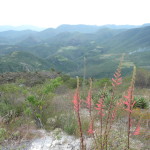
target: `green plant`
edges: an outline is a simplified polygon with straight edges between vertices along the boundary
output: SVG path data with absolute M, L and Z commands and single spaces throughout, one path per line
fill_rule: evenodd
M 52 113 L 53 109 L 47 106 L 51 105 L 51 102 L 55 92 L 56 88 L 62 84 L 62 79 L 59 77 L 54 79 L 48 80 L 41 86 L 39 86 L 39 85 L 31 89 L 31 93 L 33 93 L 26 98 L 26 102 L 25 111 L 27 115 L 31 114 L 32 117 L 35 121 L 37 126 L 41 128 L 42 127 L 45 125 L 46 125 L 47 119 L 49 118 L 48 113 L 54 114 Z
M 3 102 L 0 102 L 0 116 L 5 116 L 7 114 L 9 110 L 11 110 L 12 107 L 10 107 L 12 106 Z
M 0 128 L 0 143 L 4 141 L 6 137 L 6 135 L 7 133 L 5 128 Z
M 63 82 L 65 82 L 69 80 L 70 80 L 70 76 L 69 75 L 61 74 L 61 79 L 62 77 Z
M 136 103 L 135 102 L 134 108 L 139 108 L 144 109 L 148 108 L 149 105 L 148 104 L 147 98 L 146 100 L 144 97 L 137 98 L 139 97 L 135 97 L 134 99 Z
M 61 128 L 67 133 L 71 135 L 76 135 L 78 127 L 76 120 L 76 119 L 73 113 L 67 113 L 69 114 L 64 114 L 60 115 L 59 120 L 60 118 L 61 123 L 60 121 L 61 125 Z
M 104 87 L 105 85 L 110 86 L 111 86 L 111 80 L 108 78 L 101 78 L 103 79 L 98 79 L 100 80 L 96 81 L 96 84 L 95 82 L 96 86 L 100 87 Z
M 69 88 L 74 88 L 72 89 L 76 88 L 76 79 L 74 78 L 70 78 L 70 79 L 66 81 L 66 85 L 67 84 Z
M 56 77 L 58 78 L 52 79 L 48 82 L 45 83 L 44 87 L 44 91 L 42 91 L 46 94 L 54 92 L 56 88 L 62 84 L 63 82 L 62 83 L 62 78 L 60 77 Z
M 150 79 L 150 72 L 148 70 L 139 68 L 137 71 L 136 79 L 135 84 L 135 86 L 143 88 L 144 87 L 150 87 L 150 81 L 149 83 Z

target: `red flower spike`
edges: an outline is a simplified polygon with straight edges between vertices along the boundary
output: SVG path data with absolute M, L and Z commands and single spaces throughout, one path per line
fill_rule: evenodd
M 116 83 L 117 81 L 113 78 L 112 77 L 112 81 Z
M 126 106 L 128 108 L 124 109 L 129 112 L 132 112 L 132 109 L 135 103 L 135 101 L 133 101 L 133 98 L 131 94 L 132 94 L 132 90 L 130 87 L 128 90 L 128 95 L 123 97 L 126 99 L 127 99 L 127 100 L 123 102 Z
M 122 82 L 122 77 L 119 76 L 121 76 L 120 69 L 117 69 L 117 70 L 114 75 L 114 78 L 112 78 L 112 86 L 115 87 L 121 84 L 122 84 L 121 80 Z
M 77 113 L 78 112 L 80 108 L 80 104 L 79 95 L 78 91 L 76 89 L 76 92 L 75 92 L 73 101 L 72 101 L 74 105 L 74 109 Z
M 115 84 L 112 83 L 112 86 L 115 87 Z
M 119 83 L 118 81 L 117 85 L 123 84 L 121 82 Z
M 117 78 L 117 76 L 118 75 L 114 74 L 114 77 Z
M 93 126 L 93 122 L 91 121 L 88 131 L 89 134 L 94 134 Z
M 140 124 L 138 124 L 134 132 L 133 131 L 133 135 L 139 135 L 140 133 Z
M 101 100 L 98 101 L 98 104 L 95 104 L 98 106 L 94 108 L 97 110 L 98 110 L 99 115 L 104 116 L 103 111 L 103 106 L 104 108 L 103 101 L 103 97 L 99 99 Z

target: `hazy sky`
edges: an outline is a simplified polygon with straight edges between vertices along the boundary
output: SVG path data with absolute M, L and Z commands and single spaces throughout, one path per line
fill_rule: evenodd
M 33 25 L 43 27 L 55 27 L 61 24 L 90 24 L 94 25 L 113 24 L 139 24 L 150 23 L 150 0 L 0 0 L 0 25 L 11 25 L 15 26 L 24 25 Z

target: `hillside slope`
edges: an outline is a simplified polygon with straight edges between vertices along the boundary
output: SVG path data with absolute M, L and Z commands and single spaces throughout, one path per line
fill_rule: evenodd
M 16 51 L 8 55 L 4 56 L 0 58 L 0 71 L 1 73 L 6 72 L 10 72 L 27 71 L 33 71 L 49 69 L 49 66 L 47 62 L 29 53 Z
M 55 29 L 50 28 L 40 32 L 20 31 L 0 33 L 0 41 L 5 39 L 5 45 L 1 43 L 0 48 L 0 55 L 1 57 L 0 62 L 1 72 L 13 71 L 34 70 L 45 70 L 50 68 L 54 68 L 58 71 L 66 73 L 73 76 L 83 76 L 84 69 L 86 72 L 86 77 L 101 77 L 105 76 L 110 77 L 114 71 L 117 67 L 120 58 L 123 52 L 125 55 L 125 59 L 123 72 L 124 71 L 126 75 L 131 69 L 134 63 L 139 67 L 150 68 L 149 58 L 150 52 L 150 26 L 146 25 L 141 27 L 128 29 L 128 28 L 123 29 L 123 28 L 115 26 L 112 28 L 100 28 L 94 32 L 93 32 L 91 27 L 86 26 L 86 29 L 82 32 L 77 31 L 83 27 L 79 26 L 70 26 L 64 25 Z M 91 33 L 83 33 L 88 31 L 89 29 L 91 29 Z M 13 44 L 9 44 L 13 41 L 16 42 Z
M 112 52 L 130 52 L 136 50 L 140 48 L 145 48 L 150 47 L 150 26 L 146 26 L 148 27 L 134 28 L 136 29 L 130 29 L 126 31 L 122 32 L 121 33 L 116 35 L 110 39 L 104 42 L 103 44 Z

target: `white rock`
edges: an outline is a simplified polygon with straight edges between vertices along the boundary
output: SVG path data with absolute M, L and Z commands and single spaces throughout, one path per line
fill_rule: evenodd
M 28 150 L 80 150 L 80 140 L 75 138 L 76 137 L 70 136 L 68 135 L 61 130 L 59 129 L 60 130 L 55 130 L 52 132 L 48 133 L 43 131 L 42 133 L 45 134 L 43 138 L 41 138 L 37 139 L 32 142 L 30 148 L 29 146 Z M 91 143 L 89 139 L 85 139 L 87 140 L 87 147 L 88 145 L 88 148 Z
M 46 136 L 40 139 L 38 139 L 33 142 L 32 143 L 29 149 L 30 150 L 49 150 L 50 146 L 51 147 L 53 140 L 54 139 L 48 136 Z

